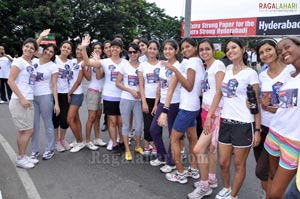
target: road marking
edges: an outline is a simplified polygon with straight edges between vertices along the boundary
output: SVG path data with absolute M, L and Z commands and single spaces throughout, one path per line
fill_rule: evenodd
M 2 194 L 0 189 L 0 199 L 2 199 Z
M 28 196 L 28 198 L 33 199 L 41 199 L 41 198 L 35 186 L 26 169 L 17 168 L 16 166 L 17 175 L 18 173 L 20 180 L 21 180 L 26 191 Z M 0 142 L 10 159 L 14 166 L 15 164 L 15 158 L 17 155 L 13 149 L 10 145 L 2 135 L 0 132 Z M 2 198 L 0 194 L 0 199 L 2 199 Z M 1 191 L 0 193 L 1 194 Z

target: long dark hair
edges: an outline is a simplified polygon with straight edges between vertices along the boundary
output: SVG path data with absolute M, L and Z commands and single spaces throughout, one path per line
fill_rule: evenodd
M 52 43 L 48 43 L 48 44 L 44 46 L 43 51 L 44 52 L 47 48 L 52 47 L 54 49 L 54 53 L 50 60 L 54 62 L 56 57 L 56 55 L 58 51 L 58 49 L 56 45 Z
M 227 53 L 227 46 L 229 42 L 231 42 L 235 43 L 242 49 L 246 48 L 245 47 L 245 42 L 241 39 L 236 37 L 232 37 L 232 38 L 227 39 L 225 43 L 225 51 L 223 52 Z M 248 57 L 246 50 L 243 54 L 243 62 L 246 66 L 247 65 L 247 61 Z

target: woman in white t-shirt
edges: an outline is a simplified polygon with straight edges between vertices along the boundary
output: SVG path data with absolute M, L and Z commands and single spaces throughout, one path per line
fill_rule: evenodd
M 73 44 L 69 41 L 65 40 L 60 45 L 60 54 L 56 55 L 55 62 L 57 64 L 58 68 L 57 90 L 58 94 L 58 99 L 60 110 L 60 115 L 53 115 L 53 118 L 52 118 L 55 131 L 56 145 L 56 151 L 62 152 L 70 149 L 70 145 L 65 139 L 65 135 L 69 125 L 67 121 L 67 117 L 69 106 L 68 96 L 69 88 L 69 79 L 71 72 L 71 67 L 75 66 L 74 60 L 70 58 L 73 50 Z
M 228 66 L 227 67 L 224 78 L 221 85 L 223 100 L 223 107 L 221 113 L 222 120 L 219 135 L 219 160 L 221 168 L 221 172 L 224 188 L 220 190 L 216 197 L 217 198 L 223 198 L 227 197 L 236 198 L 239 191 L 243 183 L 246 173 L 246 162 L 251 146 L 255 147 L 259 145 L 261 128 L 260 123 L 260 112 L 254 115 L 250 113 L 250 111 L 247 106 L 247 86 L 251 84 L 258 100 L 259 81 L 257 72 L 246 65 L 246 56 L 245 47 L 242 40 L 238 38 L 231 38 L 226 41 L 225 47 L 226 55 L 233 64 Z M 232 153 L 234 151 L 234 159 L 235 175 L 232 190 L 230 184 L 230 169 Z M 216 106 L 220 103 L 218 101 L 211 106 Z M 220 92 L 216 95 L 221 95 Z
M 157 166 L 164 165 L 159 169 L 164 173 L 168 173 L 175 169 L 176 169 L 172 156 L 171 147 L 169 143 L 168 152 L 166 151 L 162 137 L 162 126 L 168 126 L 168 130 L 169 136 L 171 135 L 172 127 L 176 117 L 179 110 L 180 94 L 180 86 L 174 72 L 167 68 L 163 65 L 161 65 L 159 76 L 159 80 L 155 104 L 153 109 L 155 114 L 151 124 L 150 131 L 152 137 L 155 145 L 157 149 L 157 159 L 149 161 L 151 166 Z M 180 70 L 181 65 L 178 60 L 177 55 L 179 48 L 178 43 L 174 40 L 166 40 L 163 44 L 163 51 L 164 57 L 168 60 L 163 63 L 168 62 Z
M 295 68 L 295 72 L 292 72 L 285 84 L 284 83 L 278 92 L 279 100 L 279 106 L 269 125 L 269 132 L 266 138 L 264 146 L 269 154 L 270 174 L 269 179 L 268 190 L 269 198 L 293 198 L 299 198 L 300 182 L 300 165 L 299 161 L 300 149 L 300 127 L 299 122 L 300 114 L 300 110 L 299 106 L 300 102 L 300 58 L 300 39 L 295 37 L 289 37 L 281 39 L 277 44 L 277 50 L 280 60 L 285 64 L 292 64 Z M 284 197 L 284 193 L 288 185 L 296 173 L 297 171 L 296 180 L 296 186 L 293 182 L 291 190 L 290 189 L 285 197 Z M 295 195 L 292 197 L 291 194 Z
M 287 66 L 279 60 L 276 49 L 276 40 L 270 38 L 266 38 L 258 41 L 256 49 L 260 59 L 263 63 L 268 65 L 268 68 L 259 74 L 260 88 L 261 96 L 260 94 L 261 110 L 261 125 L 262 129 L 261 136 L 261 141 L 259 145 L 253 149 L 255 158 L 257 162 L 256 169 L 256 176 L 260 179 L 262 188 L 261 196 L 266 197 L 268 181 L 269 171 L 269 159 L 267 151 L 264 149 L 264 145 L 265 139 L 269 131 L 270 123 L 273 117 L 276 112 L 279 105 L 279 99 L 278 92 L 281 86 L 284 85 L 292 70 L 294 70 L 294 67 L 290 65 Z
M 8 80 L 8 83 L 13 92 L 9 105 L 9 109 L 11 113 L 13 121 L 15 125 L 18 130 L 17 138 L 18 148 L 18 152 L 16 160 L 16 165 L 19 167 L 28 169 L 29 168 L 33 168 L 38 161 L 37 159 L 32 159 L 26 156 L 26 149 L 31 137 L 33 133 L 34 117 L 34 109 L 33 100 L 34 86 L 36 78 L 37 73 L 35 69 L 32 64 L 32 58 L 35 52 L 39 48 L 35 39 L 30 38 L 25 40 L 22 47 L 23 55 L 13 61 L 10 73 Z
M 111 43 L 111 51 L 113 57 L 95 61 L 89 59 L 86 53 L 86 48 L 90 42 L 90 37 L 86 37 L 82 39 L 83 55 L 84 61 L 87 65 L 95 67 L 101 67 L 105 75 L 105 81 L 102 96 L 103 96 L 104 112 L 108 117 L 108 128 L 109 132 L 113 145 L 112 149 L 115 154 L 121 154 L 121 150 L 125 150 L 124 146 L 122 134 L 122 121 L 121 119 L 119 105 L 121 97 L 121 90 L 116 87 L 115 83 L 117 79 L 118 72 L 117 72 L 119 68 L 123 65 L 127 65 L 130 63 L 126 60 L 121 58 L 120 54 L 122 51 L 123 46 L 123 42 L 119 40 L 113 40 Z M 120 143 L 117 143 L 117 132 L 119 133 Z
M 157 150 L 153 142 L 152 135 L 151 137 L 150 130 L 151 123 L 154 115 L 153 109 L 155 104 L 156 92 L 158 84 L 159 79 L 160 63 L 157 58 L 159 51 L 159 43 L 155 40 L 149 40 L 148 45 L 147 54 L 148 60 L 140 64 L 139 69 L 139 88 L 141 96 L 142 104 L 144 128 L 144 155 L 149 157 L 150 153 L 150 142 L 152 146 L 151 152 L 153 156 L 157 156 Z
M 199 156 L 198 162 L 200 173 L 200 180 L 194 184 L 196 189 L 189 195 L 192 198 L 196 196 L 200 198 L 201 197 L 210 195 L 212 192 L 212 188 L 217 188 L 216 168 L 217 156 L 217 152 L 218 138 L 220 126 L 221 114 L 222 102 L 218 103 L 216 107 L 212 106 L 213 101 L 219 101 L 218 95 L 215 93 L 220 93 L 221 87 L 221 83 L 225 75 L 225 65 L 221 61 L 214 59 L 214 46 L 212 42 L 208 39 L 204 39 L 199 42 L 198 51 L 199 49 L 199 55 L 205 63 L 206 67 L 205 75 L 201 82 L 202 98 L 202 109 L 201 113 L 202 125 L 204 128 L 194 149 L 197 158 Z M 205 154 L 207 150 L 208 155 Z
M 53 62 L 55 59 L 55 55 L 57 51 L 57 47 L 53 44 L 47 44 L 43 49 L 43 53 L 39 59 L 36 58 L 32 60 L 33 65 L 36 69 L 37 73 L 36 81 L 34 89 L 34 106 L 35 110 L 34 117 L 34 132 L 31 140 L 31 144 L 32 152 L 30 157 L 33 159 L 37 159 L 39 155 L 39 149 L 40 141 L 39 143 L 40 125 L 40 117 L 42 117 L 45 128 L 46 145 L 44 153 L 42 157 L 46 160 L 51 159 L 54 154 L 55 146 L 55 137 L 53 124 L 52 120 L 52 116 L 54 113 L 57 117 L 60 113 L 59 103 L 58 101 L 57 86 L 58 66 Z
M 180 92 L 180 100 L 179 111 L 173 124 L 170 139 L 173 158 L 177 171 L 171 173 L 167 173 L 166 177 L 169 181 L 182 183 L 187 183 L 187 177 L 199 178 L 199 172 L 195 155 L 193 149 L 197 141 L 196 124 L 196 119 L 199 115 L 200 105 L 200 99 L 199 99 L 201 88 L 201 80 L 204 74 L 204 70 L 203 63 L 197 54 L 197 44 L 195 39 L 189 38 L 184 38 L 180 45 L 183 56 L 187 58 L 187 60 L 183 60 L 181 64 L 182 65 L 180 69 L 177 68 L 169 62 L 162 62 L 162 65 L 168 69 L 174 72 L 176 81 L 181 85 Z M 185 171 L 181 158 L 181 140 L 186 132 L 189 143 L 190 161 L 190 167 Z M 163 112 L 167 108 L 171 97 L 168 93 Z M 163 122 L 160 116 L 158 123 Z
M 88 118 L 86 122 L 86 145 L 89 149 L 93 150 L 97 150 L 99 146 L 105 146 L 106 144 L 100 137 L 100 121 L 102 110 L 102 102 L 101 104 L 102 92 L 104 83 L 103 70 L 98 67 L 98 68 L 86 66 L 83 70 L 84 77 L 89 81 L 88 88 L 86 95 L 86 103 L 88 111 Z M 99 60 L 102 56 L 102 52 L 103 46 L 101 42 L 95 42 L 92 47 L 93 50 L 92 55 L 92 60 Z M 91 142 L 90 135 L 93 127 L 95 136 L 94 138 L 94 142 Z
M 143 154 L 143 150 L 141 146 L 142 123 L 143 123 L 142 119 L 143 117 L 142 115 L 141 98 L 139 90 L 138 71 L 139 64 L 138 57 L 140 53 L 139 46 L 134 43 L 130 43 L 128 50 L 128 55 L 130 59 L 129 65 L 122 65 L 118 70 L 118 76 L 116 82 L 116 86 L 122 90 L 121 96 L 120 107 L 120 111 L 122 119 L 122 130 L 123 138 L 125 146 L 125 160 L 130 161 L 132 160 L 132 156 L 130 150 L 128 140 L 128 136 L 130 129 L 130 124 L 131 112 L 134 120 L 135 138 L 136 136 L 135 145 L 135 152 Z
M 68 109 L 67 121 L 75 137 L 76 141 L 72 147 L 73 148 L 69 151 L 72 152 L 77 152 L 86 146 L 84 145 L 82 134 L 82 126 L 79 113 L 79 109 L 81 106 L 83 101 L 83 97 L 82 82 L 83 77 L 82 66 L 83 62 L 82 49 L 81 44 L 78 44 L 76 50 L 76 59 L 73 60 L 74 64 L 70 69 L 69 81 L 69 85 L 68 100 L 70 104 L 69 111 Z

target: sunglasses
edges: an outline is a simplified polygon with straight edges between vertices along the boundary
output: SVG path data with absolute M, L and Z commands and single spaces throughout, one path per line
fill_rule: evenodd
M 136 54 L 138 52 L 136 51 L 128 51 L 128 54 Z

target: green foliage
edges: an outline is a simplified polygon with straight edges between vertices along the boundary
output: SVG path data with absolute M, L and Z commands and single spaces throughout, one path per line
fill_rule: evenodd
M 58 44 L 62 41 L 68 39 L 73 39 L 82 36 L 84 32 L 89 32 L 93 39 L 102 41 L 106 39 L 112 39 L 115 34 L 121 34 L 126 44 L 132 41 L 134 36 L 146 37 L 148 39 L 156 39 L 162 41 L 169 38 L 180 39 L 181 25 L 182 19 L 174 18 L 166 15 L 163 10 L 159 8 L 153 3 L 149 3 L 144 0 L 51 0 L 24 0 L 20 1 L 14 0 L 0 0 L 0 14 L 3 25 L 0 30 L 0 44 L 4 44 L 8 52 L 13 53 L 20 50 L 21 45 L 24 40 L 29 37 L 34 37 L 35 33 L 39 32 L 44 29 L 51 28 L 51 32 L 55 33 L 56 39 Z

